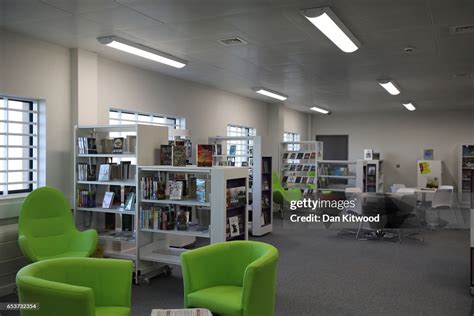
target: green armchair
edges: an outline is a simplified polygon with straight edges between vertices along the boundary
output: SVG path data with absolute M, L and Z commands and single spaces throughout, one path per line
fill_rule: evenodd
M 17 273 L 16 280 L 20 303 L 39 303 L 39 310 L 24 310 L 20 315 L 25 316 L 130 316 L 132 271 L 133 262 L 126 260 L 90 258 L 59 258 L 36 262 L 24 267 Z
M 278 257 L 278 249 L 268 244 L 251 241 L 232 241 L 214 244 L 185 252 L 181 254 L 184 289 L 184 297 L 185 307 L 207 308 L 214 314 L 225 316 L 273 316 L 274 312 L 276 281 L 276 272 Z
M 88 257 L 95 252 L 97 244 L 97 232 L 94 230 L 87 230 L 80 233 L 75 227 L 74 222 L 69 203 L 61 191 L 55 188 L 46 186 L 36 189 L 27 196 L 21 207 L 19 219 L 19 245 L 22 252 L 30 261 L 34 262 L 47 259 L 65 257 Z
M 280 212 L 283 219 L 284 215 L 284 211 L 285 203 L 289 204 L 293 200 L 301 200 L 303 197 L 301 190 L 296 188 L 285 190 L 282 185 L 279 177 L 276 171 L 272 171 L 272 176 L 273 200 L 273 202 L 280 205 Z

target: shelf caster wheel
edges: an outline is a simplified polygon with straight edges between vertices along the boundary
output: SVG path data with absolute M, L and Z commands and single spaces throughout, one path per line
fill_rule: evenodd
M 139 282 L 140 286 L 148 286 L 150 282 L 149 278 L 142 276 L 140 277 L 139 278 Z
M 168 266 L 164 268 L 164 273 L 163 271 L 164 276 L 168 277 L 169 276 L 172 274 L 173 268 L 172 268 L 169 266 Z

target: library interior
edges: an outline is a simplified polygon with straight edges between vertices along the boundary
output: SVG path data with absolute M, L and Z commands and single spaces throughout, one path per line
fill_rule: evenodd
M 167 316 L 474 315 L 474 117 L 474 2 L 470 0 L 232 0 L 0 0 L 0 316 Z

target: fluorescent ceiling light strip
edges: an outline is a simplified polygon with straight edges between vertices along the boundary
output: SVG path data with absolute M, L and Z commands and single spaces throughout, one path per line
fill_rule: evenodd
M 160 52 L 151 48 L 146 47 L 139 44 L 133 43 L 123 39 L 116 37 L 110 37 L 98 38 L 99 42 L 105 45 L 128 53 L 144 58 L 171 66 L 177 68 L 183 68 L 187 62 L 176 57 L 171 56 L 165 53 Z
M 379 81 L 379 83 L 386 91 L 392 95 L 396 95 L 400 94 L 400 91 L 398 87 L 391 81 Z
M 275 91 L 272 91 L 268 89 L 264 88 L 258 88 L 254 89 L 256 93 L 257 93 L 276 99 L 277 99 L 282 101 L 287 100 L 288 97 L 287 96 L 282 94 Z
M 323 114 L 328 114 L 331 112 L 327 110 L 322 108 L 316 107 L 312 107 L 309 109 Z
M 403 103 L 403 105 L 407 110 L 411 111 L 415 111 L 416 109 L 416 107 L 410 102 L 406 103 Z
M 301 13 L 330 40 L 344 52 L 351 53 L 355 51 L 359 48 L 360 44 L 353 34 L 349 31 L 329 7 L 323 7 L 314 9 L 302 10 Z

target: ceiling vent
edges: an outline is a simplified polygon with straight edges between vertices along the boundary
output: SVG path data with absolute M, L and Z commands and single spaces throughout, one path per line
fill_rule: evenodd
M 474 25 L 464 25 L 462 26 L 454 26 L 450 27 L 450 33 L 453 35 L 459 35 L 470 34 L 474 34 Z
M 236 46 L 248 44 L 249 43 L 245 40 L 239 37 L 232 37 L 230 38 L 220 39 L 217 41 L 225 46 Z

